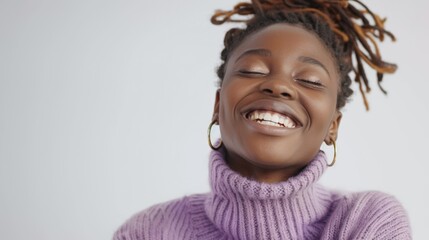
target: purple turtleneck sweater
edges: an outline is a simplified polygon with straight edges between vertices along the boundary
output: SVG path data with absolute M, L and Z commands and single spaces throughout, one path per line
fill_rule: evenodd
M 347 194 L 342 194 L 330 191 L 316 183 L 326 169 L 327 165 L 324 153 L 320 152 L 299 174 L 283 182 L 273 184 L 263 183 L 248 179 L 231 170 L 224 160 L 221 152 L 213 151 L 210 156 L 210 177 L 211 193 L 192 195 L 180 199 L 156 205 L 135 215 L 116 231 L 114 240 L 161 240 L 202 239 L 206 240 L 241 239 L 263 240 L 286 239 L 296 240 L 305 239 L 384 239 L 388 240 L 397 239 L 405 240 L 411 238 L 411 231 L 406 213 L 398 201 L 392 196 L 378 192 L 366 192 Z

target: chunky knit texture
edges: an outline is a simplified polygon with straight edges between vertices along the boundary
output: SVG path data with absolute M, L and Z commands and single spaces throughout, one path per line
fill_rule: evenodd
M 367 192 L 347 194 L 341 194 L 330 191 L 315 183 L 326 169 L 326 161 L 324 153 L 320 152 L 310 164 L 296 176 L 291 178 L 284 182 L 273 184 L 262 183 L 248 179 L 231 170 L 223 159 L 222 153 L 217 151 L 211 153 L 210 170 L 210 182 L 212 191 L 207 194 L 194 195 L 154 206 L 135 215 L 122 226 L 115 234 L 114 240 L 161 240 L 202 239 L 206 240 L 241 239 L 267 240 L 288 239 L 296 240 L 303 239 L 384 239 L 388 240 L 397 239 L 405 240 L 411 238 L 411 233 L 406 213 L 398 201 L 392 196 L 378 192 Z

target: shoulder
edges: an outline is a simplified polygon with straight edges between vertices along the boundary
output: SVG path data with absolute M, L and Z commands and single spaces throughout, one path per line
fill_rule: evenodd
M 132 240 L 155 239 L 160 239 L 170 232 L 174 232 L 178 224 L 183 227 L 189 225 L 191 220 L 190 218 L 190 214 L 199 203 L 202 207 L 206 194 L 197 194 L 154 205 L 134 215 L 123 224 L 115 233 L 113 239 L 116 240 Z
M 388 194 L 376 191 L 370 191 L 366 192 L 362 192 L 347 194 L 337 198 L 333 205 L 333 218 L 342 221 L 338 222 L 339 231 L 343 237 L 363 239 L 411 239 L 411 232 L 407 214 L 401 203 L 393 196 Z

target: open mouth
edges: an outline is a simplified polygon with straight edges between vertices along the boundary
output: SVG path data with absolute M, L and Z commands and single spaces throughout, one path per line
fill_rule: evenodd
M 294 120 L 287 116 L 283 114 L 276 112 L 265 110 L 255 110 L 246 114 L 246 118 L 256 122 L 262 125 L 266 125 L 271 126 L 283 128 L 294 128 L 298 125 L 297 124 Z

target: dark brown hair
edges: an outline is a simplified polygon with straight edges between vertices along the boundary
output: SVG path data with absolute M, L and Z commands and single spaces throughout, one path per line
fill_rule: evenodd
M 393 73 L 398 67 L 394 64 L 383 61 L 376 40 L 383 41 L 386 35 L 395 41 L 395 36 L 384 28 L 385 19 L 382 19 L 365 5 L 357 0 L 252 0 L 253 1 L 238 3 L 231 11 L 217 11 L 211 18 L 212 23 L 218 25 L 228 22 L 241 22 L 245 24 L 245 28 L 232 28 L 225 34 L 224 43 L 224 48 L 221 53 L 222 62 L 217 71 L 221 85 L 224 77 L 226 63 L 231 53 L 247 36 L 256 31 L 275 23 L 287 23 L 303 27 L 318 36 L 336 59 L 340 76 L 340 88 L 337 99 L 337 109 L 343 108 L 353 91 L 350 87 L 352 81 L 349 73 L 354 72 L 354 81 L 357 82 L 367 111 L 369 107 L 365 94 L 371 90 L 364 66 L 364 63 L 376 71 L 378 85 L 382 92 L 387 93 L 380 84 L 385 73 Z

